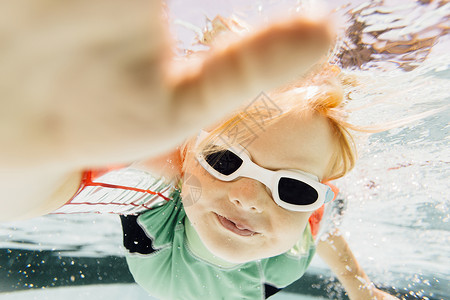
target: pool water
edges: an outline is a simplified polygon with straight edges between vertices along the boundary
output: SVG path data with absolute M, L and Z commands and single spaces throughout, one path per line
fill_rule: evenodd
M 436 112 L 401 127 L 370 135 L 358 134 L 360 160 L 355 169 L 344 178 L 337 181 L 345 201 L 345 216 L 336 220 L 362 266 L 378 286 L 405 299 L 450 299 L 450 203 L 448 195 L 450 168 L 449 132 L 450 64 L 448 25 L 450 12 L 450 4 L 435 0 L 430 4 L 411 1 L 384 1 L 385 5 L 360 6 L 363 1 L 354 1 L 349 7 L 341 8 L 337 14 L 346 16 L 347 20 L 356 24 L 340 46 L 339 55 L 344 71 L 358 78 L 358 86 L 346 88 L 352 101 L 348 104 L 354 111 L 351 117 L 351 123 L 367 126 L 385 126 L 389 122 L 430 111 Z M 0 299 L 150 299 L 133 281 L 124 261 L 120 223 L 116 215 L 50 215 L 27 221 L 0 224 Z M 174 33 L 186 49 L 193 42 L 195 31 L 191 25 L 201 28 L 205 23 L 205 15 L 211 19 L 219 13 L 226 17 L 233 12 L 250 23 L 257 19 L 269 19 L 271 9 L 289 8 L 292 12 L 309 4 L 316 5 L 318 1 L 227 1 L 220 5 L 204 0 L 188 1 L 192 9 L 186 9 L 186 1 L 176 0 L 167 2 L 171 11 Z M 315 258 L 306 275 L 296 283 L 271 299 L 346 299 L 345 293 L 319 258 Z M 329 1 L 334 8 L 343 5 L 345 1 Z M 351 16 L 344 13 L 359 6 Z M 418 40 L 416 44 L 409 42 L 412 38 Z

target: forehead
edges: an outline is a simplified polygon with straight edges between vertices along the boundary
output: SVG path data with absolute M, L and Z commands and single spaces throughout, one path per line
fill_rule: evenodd
M 297 169 L 314 174 L 322 178 L 328 166 L 335 148 L 335 140 L 333 137 L 333 131 L 328 120 L 324 117 L 317 113 L 303 112 L 299 113 L 293 112 L 285 115 L 272 123 L 265 126 L 246 147 L 250 153 L 253 161 L 263 167 L 270 169 Z

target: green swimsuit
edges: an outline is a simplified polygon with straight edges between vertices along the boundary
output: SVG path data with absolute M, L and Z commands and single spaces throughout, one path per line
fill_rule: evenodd
M 58 209 L 57 213 L 94 212 L 122 214 L 121 218 L 124 236 L 124 246 L 128 251 L 127 260 L 131 271 L 136 281 L 152 295 L 161 299 L 201 299 L 264 299 L 301 277 L 312 259 L 315 250 L 311 232 L 316 235 L 323 211 L 323 209 L 314 212 L 301 240 L 290 250 L 282 255 L 237 265 L 222 261 L 209 252 L 203 245 L 194 229 L 187 218 L 183 208 L 179 190 L 172 184 L 166 183 L 163 179 L 155 178 L 145 171 L 131 168 L 108 168 L 104 170 L 86 170 L 78 191 L 70 201 Z
M 136 282 L 144 288 L 151 295 L 160 299 L 264 299 L 301 277 L 307 268 L 315 252 L 314 244 L 309 226 L 305 231 L 301 240 L 289 251 L 281 255 L 237 265 L 225 262 L 212 255 L 202 244 L 196 232 L 187 218 L 181 202 L 180 191 L 175 189 L 170 196 L 171 200 L 162 206 L 147 211 L 139 216 L 121 216 L 124 232 L 124 245 L 128 249 L 127 262 Z

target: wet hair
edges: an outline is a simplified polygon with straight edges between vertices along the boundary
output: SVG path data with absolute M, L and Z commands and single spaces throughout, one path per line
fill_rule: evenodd
M 353 88 L 364 84 L 359 77 L 355 77 L 351 72 L 341 72 L 339 67 L 327 62 L 321 62 L 309 74 L 267 94 L 258 95 L 275 106 L 274 107 L 258 105 L 258 96 L 249 104 L 245 105 L 230 116 L 226 118 L 211 131 L 209 137 L 194 150 L 193 138 L 184 145 L 183 150 L 203 151 L 211 141 L 222 138 L 229 130 L 241 125 L 247 128 L 247 133 L 242 134 L 232 141 L 245 146 L 255 133 L 262 129 L 261 124 L 268 124 L 288 114 L 295 114 L 300 118 L 309 113 L 318 113 L 327 119 L 333 134 L 335 145 L 333 153 L 322 181 L 337 179 L 348 173 L 356 165 L 357 153 L 354 137 L 356 132 L 375 133 L 403 126 L 432 115 L 443 110 L 448 106 L 441 107 L 405 117 L 396 118 L 391 121 L 385 121 L 375 120 L 379 124 L 365 126 L 361 124 L 355 125 L 348 121 L 351 112 L 346 107 L 351 98 L 343 92 L 349 88 L 350 92 Z M 223 36 L 227 31 L 235 35 L 242 31 L 246 31 L 245 25 L 235 18 L 231 20 L 219 17 L 211 21 L 212 27 L 204 33 L 207 38 L 199 38 L 201 44 L 213 44 L 215 35 L 219 32 Z M 338 63 L 337 58 L 342 50 L 337 47 L 332 54 L 331 51 L 328 60 Z M 386 103 L 390 97 L 378 97 L 374 103 Z M 364 105 L 358 109 L 370 107 L 369 103 Z M 259 120 L 259 124 L 255 124 L 254 120 Z M 271 112 L 274 108 L 275 114 Z
M 183 161 L 187 151 L 216 151 L 220 149 L 215 147 L 211 150 L 210 144 L 234 133 L 233 139 L 227 139 L 227 143 L 237 143 L 245 147 L 257 133 L 269 124 L 289 114 L 295 114 L 300 118 L 311 113 L 318 113 L 325 117 L 328 121 L 333 134 L 335 145 L 332 157 L 329 162 L 323 181 L 333 180 L 342 177 L 354 167 L 356 161 L 357 153 L 354 140 L 349 130 L 358 128 L 346 122 L 348 114 L 345 109 L 345 99 L 341 82 L 346 80 L 344 75 L 342 75 L 339 68 L 326 62 L 321 62 L 307 75 L 297 79 L 286 85 L 267 94 L 262 93 L 220 122 L 214 129 L 209 131 L 209 136 L 199 145 L 195 149 L 196 137 L 191 138 L 181 148 L 181 156 Z M 212 25 L 204 34 L 208 39 L 198 37 L 201 44 L 213 44 L 215 35 L 222 35 L 227 31 L 237 35 L 236 26 L 238 25 L 239 30 L 245 31 L 245 26 L 235 19 L 229 19 L 218 17 L 212 20 Z M 237 136 L 234 131 L 241 131 Z M 183 162 L 183 173 L 186 169 Z
M 316 113 L 326 118 L 332 131 L 335 147 L 327 168 L 323 181 L 333 180 L 342 177 L 354 167 L 357 154 L 355 143 L 350 131 L 352 126 L 346 122 L 348 114 L 345 109 L 345 104 L 339 68 L 326 64 L 320 67 L 320 71 L 317 71 L 306 78 L 303 78 L 270 93 L 266 94 L 262 93 L 248 104 L 246 104 L 229 116 L 224 119 L 209 132 L 209 136 L 195 148 L 196 136 L 191 139 L 182 147 L 183 153 L 187 151 L 217 151 L 221 149 L 216 147 L 212 150 L 209 146 L 219 140 L 227 140 L 225 144 L 232 144 L 237 143 L 243 146 L 248 145 L 252 140 L 264 127 L 289 114 L 293 114 L 299 118 Z

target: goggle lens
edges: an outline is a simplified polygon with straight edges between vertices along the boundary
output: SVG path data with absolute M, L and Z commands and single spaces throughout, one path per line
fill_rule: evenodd
M 319 196 L 316 189 L 305 183 L 296 179 L 285 177 L 280 177 L 278 184 L 278 194 L 280 199 L 285 202 L 294 205 L 309 205 L 315 203 Z M 204 155 L 206 162 L 216 171 L 223 175 L 229 176 L 238 170 L 243 163 L 243 160 L 237 155 L 231 151 L 227 150 L 220 150 Z
M 308 205 L 312 204 L 316 202 L 318 198 L 318 193 L 314 188 L 307 184 L 301 181 L 291 178 L 281 177 L 278 183 L 278 190 L 279 198 L 283 201 L 290 204 L 297 205 Z
M 244 161 L 238 156 L 232 152 L 227 150 L 222 150 L 205 155 L 205 159 L 208 164 L 215 170 L 220 173 L 227 176 L 237 171 Z

